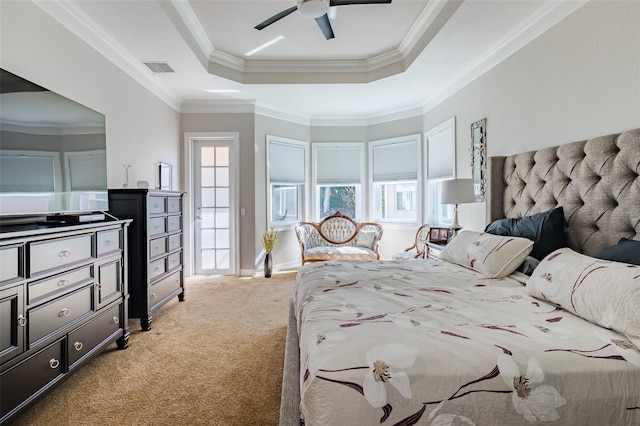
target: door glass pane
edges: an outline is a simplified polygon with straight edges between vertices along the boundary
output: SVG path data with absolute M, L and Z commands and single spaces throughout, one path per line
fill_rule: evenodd
M 208 166 L 214 166 L 215 164 L 215 148 L 213 147 L 203 147 L 201 150 L 201 166 L 205 167 Z
M 201 185 L 206 187 L 207 186 L 214 186 L 215 184 L 215 168 L 202 168 L 202 172 Z
M 228 228 L 227 230 L 218 229 L 216 232 L 216 246 L 218 249 L 223 248 L 229 248 L 230 244 L 229 236 L 229 232 Z
M 216 150 L 216 160 L 215 165 L 219 167 L 228 167 L 229 165 L 229 148 L 227 147 L 217 147 Z
M 228 187 L 229 185 L 229 168 L 227 167 L 218 167 L 215 174 L 216 176 L 216 185 L 220 187 Z
M 211 228 L 215 227 L 215 209 L 207 208 L 203 208 L 201 212 L 202 222 L 202 228 Z
M 225 208 L 219 208 L 221 209 L 216 209 L 216 219 L 215 217 L 217 227 L 222 228 L 229 228 L 230 224 L 229 217 L 229 209 Z
M 230 203 L 229 190 L 228 188 L 217 188 L 216 193 L 215 201 L 217 207 L 229 207 Z
M 216 255 L 215 250 L 207 249 L 209 250 L 201 250 L 202 261 L 202 265 L 203 269 L 215 269 L 216 265 L 215 264 Z
M 215 230 L 213 229 L 203 229 L 201 232 L 202 244 L 202 248 L 205 249 L 211 249 L 215 248 Z
M 228 250 L 217 250 L 216 253 L 216 260 L 218 268 L 219 269 L 226 269 L 230 268 L 230 256 L 229 258 L 230 251 Z
M 203 188 L 201 191 L 201 199 L 202 207 L 215 207 L 215 189 L 211 188 Z

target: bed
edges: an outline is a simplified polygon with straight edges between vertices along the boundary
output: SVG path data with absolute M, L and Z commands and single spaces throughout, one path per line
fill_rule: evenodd
M 281 410 L 281 425 L 305 424 L 310 425 L 467 425 L 514 425 L 543 422 L 547 424 L 640 424 L 640 315 L 635 311 L 640 301 L 640 267 L 626 261 L 640 254 L 640 198 L 640 129 L 507 157 L 490 157 L 488 167 L 487 232 L 464 231 L 448 244 L 439 260 L 395 261 L 333 261 L 304 265 L 298 273 L 289 321 Z M 530 277 L 515 270 L 534 254 L 540 258 Z M 557 217 L 562 219 L 564 238 L 558 238 Z M 535 237 L 525 234 L 537 228 Z

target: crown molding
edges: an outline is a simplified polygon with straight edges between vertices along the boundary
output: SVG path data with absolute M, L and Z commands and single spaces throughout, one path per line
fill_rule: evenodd
M 191 113 L 252 113 L 311 126 L 366 126 L 423 115 L 533 40 L 587 3 L 590 0 L 560 1 L 544 2 L 539 9 L 479 56 L 468 66 L 452 76 L 449 84 L 420 106 L 409 105 L 390 111 L 354 116 L 335 116 L 323 115 L 307 116 L 272 105 L 263 104 L 253 100 L 183 101 L 168 88 L 155 80 L 143 64 L 131 55 L 126 48 L 110 37 L 89 17 L 71 2 L 60 0 L 32 0 L 36 5 L 77 36 L 178 112 Z M 210 69 L 216 65 L 242 73 L 249 69 L 251 75 L 259 75 L 262 66 L 272 67 L 265 75 L 277 75 L 279 70 L 284 74 L 282 63 L 266 61 L 255 61 L 249 64 L 243 60 L 215 49 L 209 41 L 188 2 L 180 0 L 170 0 L 179 16 L 191 33 L 201 51 L 199 56 L 206 55 L 210 60 Z M 409 45 L 418 42 L 416 34 L 438 16 L 447 2 L 434 0 L 427 6 L 403 41 L 399 50 L 386 53 L 370 59 L 364 68 L 370 71 L 380 64 L 387 64 L 411 51 Z M 334 61 L 289 61 L 289 65 L 285 66 L 287 78 L 306 73 L 326 74 L 337 65 Z M 362 61 L 335 61 L 343 64 L 346 69 L 362 66 Z
M 186 114 L 209 113 L 219 114 L 226 113 L 255 113 L 256 107 L 255 109 L 256 100 L 190 100 L 182 103 L 181 108 L 181 112 Z
M 448 20 L 463 0 L 430 1 L 424 9 L 410 30 L 397 48 L 381 54 L 360 60 L 248 60 L 215 48 L 215 41 L 211 42 L 189 3 L 183 0 L 170 0 L 170 4 L 175 8 L 187 33 L 182 36 L 196 40 L 199 52 L 194 52 L 198 57 L 200 52 L 208 57 L 207 71 L 213 74 L 245 84 L 285 84 L 293 80 L 299 83 L 365 83 L 377 80 L 406 71 L 424 47 Z M 286 74 L 286 79 L 275 77 L 276 73 Z M 193 45 L 188 43 L 191 48 L 196 49 Z
M 117 66 L 143 86 L 157 96 L 175 110 L 180 111 L 181 100 L 169 88 L 150 79 L 149 70 L 138 60 L 129 54 L 127 49 L 112 38 L 108 36 L 106 32 L 86 14 L 71 2 L 59 0 L 31 0 L 39 7 L 50 16 Z

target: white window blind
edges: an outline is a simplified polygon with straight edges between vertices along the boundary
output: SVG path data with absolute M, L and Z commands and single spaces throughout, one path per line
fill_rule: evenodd
M 53 157 L 49 156 L 29 155 L 4 155 L 0 157 L 0 187 L 2 192 L 53 192 L 55 189 L 55 163 Z
M 454 177 L 454 146 L 455 142 L 454 135 L 454 126 L 444 128 L 440 131 L 427 136 L 427 180 L 442 179 L 449 179 Z
M 106 159 L 106 153 L 95 153 L 91 154 L 68 155 L 68 164 L 70 179 L 70 191 L 101 190 L 105 190 L 107 184 Z
M 417 149 L 417 141 L 410 141 L 376 145 L 372 145 L 372 160 L 373 182 L 390 181 L 404 181 L 417 179 L 417 168 L 419 157 Z
M 269 142 L 269 170 L 271 183 L 278 183 L 301 184 L 305 184 L 305 147 L 272 141 Z
M 333 145 L 325 147 L 316 146 L 315 153 L 316 174 L 317 184 L 357 184 L 361 183 L 361 166 L 362 150 L 361 146 L 337 146 Z

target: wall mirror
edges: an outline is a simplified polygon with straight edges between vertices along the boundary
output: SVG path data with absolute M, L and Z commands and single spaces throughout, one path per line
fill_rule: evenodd
M 486 162 L 486 118 L 485 118 L 471 124 L 471 159 L 472 175 L 474 186 L 474 190 L 476 201 L 485 201 Z

